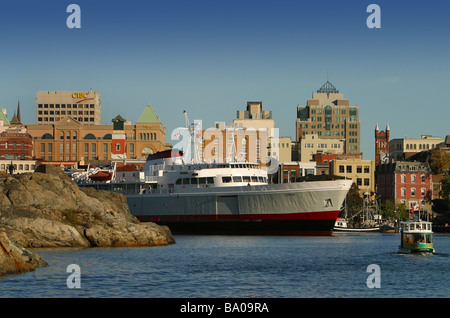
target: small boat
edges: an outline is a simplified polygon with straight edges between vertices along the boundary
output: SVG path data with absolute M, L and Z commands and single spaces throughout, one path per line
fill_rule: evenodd
M 417 219 L 416 220 L 410 221 L 401 222 L 400 225 L 401 239 L 401 243 L 399 247 L 399 251 L 403 253 L 434 253 L 433 241 L 432 222 L 424 221 Z
M 107 171 L 99 170 L 99 171 L 93 174 L 89 175 L 89 178 L 93 181 L 100 182 L 104 182 L 108 181 L 112 179 L 113 173 L 109 171 Z
M 334 231 L 345 232 L 373 232 L 380 231 L 380 227 L 349 227 L 348 224 L 347 220 L 343 218 L 338 218 L 335 223 L 334 230 Z

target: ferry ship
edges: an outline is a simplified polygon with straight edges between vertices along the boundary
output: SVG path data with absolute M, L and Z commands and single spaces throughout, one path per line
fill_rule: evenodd
M 420 218 L 416 218 L 415 220 L 402 222 L 400 223 L 401 239 L 401 243 L 399 247 L 399 253 L 419 253 L 426 254 L 435 252 L 433 245 L 433 239 L 432 222 L 426 221 L 421 220 Z
M 178 150 L 168 150 L 148 156 L 145 167 L 140 171 L 129 172 L 120 181 L 116 179 L 109 182 L 94 182 L 81 185 L 104 190 L 120 192 L 126 195 L 130 212 L 142 222 L 149 221 L 169 226 L 173 234 L 270 235 L 331 235 L 342 204 L 353 181 L 344 179 L 276 184 L 269 184 L 267 170 L 256 164 L 240 162 L 220 163 L 204 163 L 188 164 L 183 162 L 183 153 Z

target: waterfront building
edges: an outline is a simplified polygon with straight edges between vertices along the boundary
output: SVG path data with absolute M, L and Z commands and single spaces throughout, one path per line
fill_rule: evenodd
M 330 175 L 342 176 L 353 180 L 353 181 L 358 187 L 361 195 L 368 195 L 372 196 L 375 192 L 375 160 L 364 160 L 360 158 L 350 158 L 343 160 L 340 159 L 332 160 L 329 164 Z
M 0 160 L 32 160 L 33 156 L 33 152 L 32 139 L 31 135 L 27 132 L 26 128 L 22 126 L 10 126 L 5 128 L 0 134 Z
M 375 128 L 375 166 L 377 166 L 381 163 L 383 162 L 387 162 L 389 159 L 389 144 L 390 128 L 388 123 L 385 130 L 386 131 L 380 131 L 377 124 Z
M 275 175 L 273 176 L 271 181 L 277 183 L 290 183 L 297 182 L 297 179 L 303 177 L 310 175 L 316 175 L 316 162 L 310 161 L 312 162 L 300 162 L 281 162 L 279 165 L 279 169 Z
M 274 138 L 270 137 L 269 139 L 269 143 L 268 156 L 271 157 L 275 158 L 277 161 L 282 162 L 291 162 L 292 160 L 292 144 L 291 137 L 282 137 Z
M 267 129 L 262 128 L 260 129 L 246 128 L 236 124 L 225 125 L 225 122 L 215 122 L 215 129 L 202 130 L 202 135 L 197 137 L 199 138 L 198 143 L 199 144 L 198 155 L 200 162 L 214 162 L 219 163 L 237 161 L 244 161 L 254 163 L 260 163 L 264 166 L 267 162 L 269 139 Z
M 341 141 L 345 143 L 342 153 L 351 154 L 356 154 L 360 153 L 360 131 L 359 106 L 351 106 L 349 100 L 344 98 L 343 94 L 338 91 L 328 80 L 322 87 L 313 94 L 311 99 L 308 99 L 306 105 L 297 105 L 296 135 L 296 141 L 299 141 L 308 135 L 312 134 L 324 139 L 332 139 L 336 142 Z M 311 156 L 310 151 L 307 151 L 307 156 Z
M 59 121 L 67 116 L 71 117 L 82 124 L 89 125 L 101 125 L 101 95 L 95 91 L 90 90 L 88 91 L 37 91 L 36 106 L 37 104 L 36 116 L 37 120 L 36 124 L 41 125 L 50 125 Z
M 247 107 L 245 111 L 241 110 L 237 110 L 237 118 L 233 120 L 233 124 L 240 126 L 247 129 L 253 129 L 257 130 L 262 129 L 268 129 L 268 136 L 274 136 L 274 132 L 275 124 L 272 118 L 272 111 L 263 110 L 263 101 L 247 101 Z
M 388 162 L 382 163 L 378 166 L 376 173 L 377 194 L 381 196 L 382 203 L 389 200 L 397 204 L 403 204 L 409 209 L 418 206 L 431 212 L 432 184 L 432 172 L 428 163 L 424 162 L 419 162 L 397 161 L 392 160 Z
M 299 155 L 300 161 L 312 161 L 315 154 L 343 154 L 345 150 L 345 141 L 337 139 L 333 139 L 321 138 L 316 134 L 307 134 L 299 140 Z
M 317 154 L 313 155 L 313 160 L 316 164 L 316 174 L 319 175 L 329 175 L 330 173 L 330 163 L 334 160 L 345 160 L 355 158 L 359 159 L 363 159 L 363 155 L 362 153 L 358 154 L 330 154 L 326 153 L 328 154 Z
M 6 116 L 6 111 L 2 110 L 0 114 L 0 170 L 10 174 L 9 166 L 12 165 L 14 167 L 13 172 L 15 174 L 27 172 L 33 172 L 35 168 L 38 164 L 37 160 L 33 160 L 33 154 L 32 137 L 27 131 L 24 125 L 20 125 L 20 105 L 18 105 L 18 112 L 14 114 L 13 118 L 9 121 Z
M 405 160 L 414 155 L 422 151 L 434 149 L 438 144 L 445 142 L 445 139 L 440 137 L 436 137 L 429 135 L 422 135 L 421 138 L 402 138 L 392 139 L 389 143 L 389 157 L 395 160 Z
M 98 125 L 86 124 L 67 115 L 51 124 L 26 125 L 27 129 L 33 140 L 33 151 L 34 157 L 55 165 L 72 166 L 94 162 L 101 162 L 106 163 L 116 159 L 113 154 L 113 134 L 117 141 L 114 129 L 114 123 L 107 125 Z M 121 150 L 123 156 L 119 159 L 145 159 L 148 155 L 156 152 L 166 150 L 165 139 L 165 129 L 154 110 L 148 105 L 134 126 L 130 121 L 122 121 L 123 128 L 120 132 L 125 141 Z

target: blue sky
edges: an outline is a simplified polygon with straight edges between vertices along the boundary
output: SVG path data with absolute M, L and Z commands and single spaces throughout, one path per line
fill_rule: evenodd
M 267 1 L 233 1 L 178 1 L 68 1 L 2 1 L 0 12 L 0 107 L 6 108 L 11 119 L 20 97 L 22 122 L 26 124 L 36 124 L 36 90 L 97 90 L 102 96 L 102 123 L 107 124 L 118 114 L 135 123 L 148 102 L 152 104 L 166 128 L 166 141 L 170 142 L 170 134 L 175 127 L 184 126 L 183 110 L 187 110 L 190 120 L 202 119 L 204 128 L 211 127 L 215 121 L 231 122 L 236 115 L 236 111 L 245 109 L 247 101 L 263 101 L 264 110 L 271 110 L 281 136 L 295 137 L 296 105 L 304 105 L 313 92 L 326 82 L 328 72 L 330 81 L 349 99 L 351 105 L 360 105 L 361 147 L 365 159 L 374 160 L 374 128 L 377 122 L 382 130 L 389 122 L 392 138 L 418 138 L 424 134 L 443 137 L 450 133 L 450 111 L 448 95 L 450 91 L 450 5 L 443 1 L 330 1 Z M 381 29 L 368 29 L 366 7 L 373 2 L 381 7 Z M 68 29 L 66 8 L 73 2 L 81 7 L 81 29 Z

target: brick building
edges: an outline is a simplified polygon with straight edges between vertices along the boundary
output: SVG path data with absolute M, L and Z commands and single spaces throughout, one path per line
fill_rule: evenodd
M 430 201 L 432 197 L 432 172 L 428 163 L 416 162 L 397 161 L 393 162 L 383 163 L 379 165 L 376 174 L 377 194 L 381 196 L 382 202 L 389 200 L 397 204 L 403 204 L 409 209 L 418 205 L 423 209 L 431 211 L 431 206 Z

